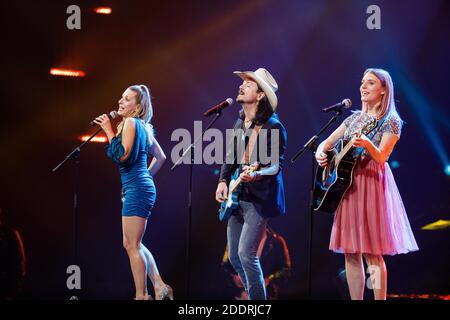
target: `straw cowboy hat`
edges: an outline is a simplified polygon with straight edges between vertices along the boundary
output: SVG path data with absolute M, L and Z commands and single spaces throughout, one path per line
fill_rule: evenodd
M 277 83 L 271 74 L 264 68 L 258 68 L 255 72 L 247 71 L 243 72 L 239 71 L 232 72 L 237 75 L 244 80 L 250 79 L 256 82 L 265 94 L 266 95 L 273 110 L 274 113 L 277 107 L 278 101 L 277 97 L 275 93 L 277 91 L 278 87 Z

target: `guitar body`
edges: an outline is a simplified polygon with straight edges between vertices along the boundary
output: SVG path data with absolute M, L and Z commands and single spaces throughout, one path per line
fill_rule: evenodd
M 221 204 L 219 211 L 219 220 L 222 221 L 228 220 L 232 213 L 237 207 L 238 205 L 240 188 L 238 187 L 234 192 L 230 192 L 227 199 L 223 202 Z M 232 177 L 228 187 L 228 190 L 232 190 L 236 183 L 239 176 L 239 168 L 238 170 L 237 168 Z
M 358 158 L 353 157 L 353 150 L 351 150 L 341 159 L 337 165 L 335 161 L 337 155 L 344 145 L 344 141 L 340 140 L 338 143 L 337 147 L 327 153 L 329 166 L 323 167 L 317 167 L 316 176 L 313 198 L 313 209 L 316 211 L 334 213 L 339 205 L 342 198 L 352 183 L 352 175 L 357 159 Z
M 319 167 L 317 168 L 313 194 L 313 210 L 332 213 L 336 211 L 345 193 L 351 185 L 352 181 L 353 171 L 359 156 L 358 152 L 356 152 L 356 148 L 352 146 L 353 138 L 347 141 L 340 139 L 335 148 L 327 153 L 328 159 L 328 163 L 326 167 Z M 366 135 L 372 132 L 377 126 L 378 122 L 375 118 L 367 122 L 357 135 L 365 134 Z
M 239 194 L 241 190 L 241 182 L 240 177 L 239 168 L 237 168 L 232 176 L 231 180 L 228 187 L 228 196 L 226 200 L 222 202 L 219 210 L 219 221 L 226 221 L 232 214 L 234 210 L 238 207 L 239 199 Z M 249 173 L 256 171 L 259 167 L 259 163 L 255 162 L 255 163 L 248 167 L 244 172 Z

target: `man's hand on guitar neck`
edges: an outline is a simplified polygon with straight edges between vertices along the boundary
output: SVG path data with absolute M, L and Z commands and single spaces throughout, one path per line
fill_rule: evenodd
M 245 172 L 245 171 L 241 173 L 240 177 L 242 182 L 247 183 L 256 181 L 260 177 L 257 172 Z
M 261 177 L 261 175 L 255 170 L 257 170 L 259 166 L 258 162 L 253 164 L 249 166 L 245 165 L 242 168 L 243 172 L 240 175 L 240 177 L 241 181 L 245 183 L 252 182 L 259 180 Z

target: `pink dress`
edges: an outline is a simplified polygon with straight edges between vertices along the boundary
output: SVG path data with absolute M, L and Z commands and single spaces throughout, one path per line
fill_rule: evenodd
M 386 161 L 382 165 L 371 159 L 367 152 L 363 152 L 354 169 L 352 184 L 344 196 L 335 214 L 331 235 L 329 249 L 339 253 L 366 253 L 376 255 L 392 255 L 419 250 L 411 229 L 403 203 L 389 165 Z M 372 140 L 375 145 L 379 146 L 383 133 L 387 132 L 400 136 L 401 120 L 395 115 L 389 115 L 378 130 Z M 352 133 L 361 129 L 367 121 L 370 116 L 360 111 L 352 114 L 344 122 L 347 128 L 344 138 L 349 138 Z

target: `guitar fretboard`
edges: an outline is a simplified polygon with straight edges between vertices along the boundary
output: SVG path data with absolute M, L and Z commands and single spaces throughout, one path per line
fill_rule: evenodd
M 352 147 L 353 142 L 354 138 L 352 138 L 343 148 L 337 155 L 336 158 L 336 165 L 338 165 L 342 159 L 348 152 Z M 359 137 L 361 134 L 360 132 L 357 136 Z

